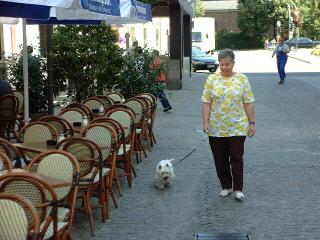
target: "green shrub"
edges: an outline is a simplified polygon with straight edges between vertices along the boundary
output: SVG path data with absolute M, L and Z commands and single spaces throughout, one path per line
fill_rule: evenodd
M 263 46 L 262 40 L 253 37 L 241 32 L 239 33 L 233 32 L 229 32 L 225 29 L 220 31 L 216 34 L 216 49 L 222 49 L 226 48 L 237 49 L 254 49 L 261 48 L 261 46 Z
M 77 25 L 67 26 L 59 26 L 54 29 L 53 37 L 54 63 L 54 67 L 55 71 L 54 76 L 61 91 L 66 90 L 68 95 L 72 96 L 73 100 L 81 101 L 90 96 L 100 95 L 104 92 L 112 91 L 115 84 L 119 81 L 124 64 L 123 51 L 117 44 L 118 35 L 109 25 L 101 24 L 96 26 Z
M 151 69 L 152 61 L 153 61 L 153 57 L 151 53 L 148 49 L 144 49 L 142 53 L 140 54 L 136 51 L 129 52 L 126 57 L 126 64 L 122 72 L 121 77 L 115 87 L 117 89 L 127 98 L 132 97 L 141 93 L 146 92 L 156 94 L 157 89 L 158 85 L 155 81 L 157 75 L 160 69 L 154 69 L 156 70 Z
M 35 55 L 30 53 L 28 56 L 28 70 L 29 92 L 29 109 L 30 113 L 35 113 L 44 112 L 48 111 L 48 103 L 46 73 L 46 60 L 39 55 Z M 24 91 L 23 70 L 23 58 L 22 53 L 17 53 L 9 56 L 7 63 L 8 69 L 8 79 L 11 83 L 17 90 Z

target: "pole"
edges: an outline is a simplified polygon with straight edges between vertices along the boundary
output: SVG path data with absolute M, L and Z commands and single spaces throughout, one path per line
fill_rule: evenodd
M 29 121 L 29 96 L 28 77 L 28 57 L 27 48 L 26 23 L 26 19 L 22 19 L 22 23 L 23 39 L 23 71 L 24 89 L 24 121 L 26 125 Z
M 49 115 L 53 115 L 54 114 L 53 97 L 53 86 L 54 88 L 53 79 L 53 59 L 52 40 L 52 36 L 53 26 L 51 25 L 46 25 L 46 38 L 47 42 L 46 46 L 47 58 L 47 70 L 48 76 L 47 76 L 48 102 L 48 113 Z
M 288 37 L 290 40 L 291 25 L 291 12 L 290 5 L 291 4 L 287 3 L 288 15 Z

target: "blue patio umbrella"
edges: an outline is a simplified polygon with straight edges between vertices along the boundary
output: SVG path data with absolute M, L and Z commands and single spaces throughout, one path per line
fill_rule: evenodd
M 52 8 L 50 12 L 50 18 L 45 20 L 33 19 L 27 19 L 27 24 L 62 24 L 66 25 L 71 24 L 80 24 L 93 25 L 101 23 L 101 19 L 103 19 L 103 22 L 107 24 L 114 24 L 137 23 L 144 23 L 152 20 L 151 13 L 151 5 L 147 4 L 134 0 L 120 0 L 120 3 L 114 2 L 110 2 L 109 8 L 102 10 L 101 6 L 97 2 L 93 2 L 82 0 L 81 3 L 81 10 L 80 10 L 79 2 L 74 2 L 70 9 Z M 48 90 L 49 92 L 48 97 L 49 113 L 52 114 L 53 112 L 53 88 L 52 90 L 53 82 L 52 60 L 51 55 L 53 54 L 49 54 L 47 59 L 48 69 Z M 93 15 L 88 13 L 88 9 L 96 9 L 97 13 Z M 51 41 L 47 43 L 48 52 L 52 51 Z M 112 15 L 98 14 L 100 13 L 107 13 Z M 121 3 L 120 4 L 120 12 L 117 4 Z M 50 40 L 52 36 L 48 36 L 47 39 Z M 71 9 L 78 9 L 76 12 Z M 93 19 L 100 19 L 98 20 L 91 20 Z M 96 3 L 93 6 L 92 3 Z
M 69 9 L 63 9 L 59 8 L 51 9 L 50 16 L 48 19 L 28 19 L 26 24 L 86 24 L 91 25 L 98 24 L 102 21 L 107 24 L 121 24 L 144 23 L 152 21 L 151 9 L 151 5 L 134 0 L 119 0 L 118 3 L 117 8 L 114 7 L 107 11 L 113 15 L 106 15 L 109 16 L 96 14 L 92 16 L 88 15 L 81 14 L 91 8 L 97 9 L 101 9 L 98 7 L 93 7 L 88 4 L 88 0 L 82 0 L 81 3 L 84 10 L 71 14 Z M 111 7 L 117 5 L 115 4 L 111 4 Z M 107 12 L 105 11 L 99 11 L 102 12 Z
M 29 108 L 28 101 L 29 97 L 28 92 L 28 70 L 27 53 L 26 22 L 26 18 L 42 20 L 49 19 L 51 11 L 57 11 L 58 15 L 60 18 L 59 20 L 63 19 L 63 12 L 65 17 L 64 19 L 71 20 L 77 20 L 81 21 L 86 20 L 102 20 L 110 18 L 109 14 L 113 14 L 116 16 L 120 16 L 119 4 L 119 0 L 102 1 L 92 0 L 20 0 L 5 0 L 7 1 L 0 0 L 0 16 L 9 17 L 23 18 L 23 67 L 24 89 L 24 96 L 25 100 L 24 109 L 24 119 L 27 123 L 29 120 Z

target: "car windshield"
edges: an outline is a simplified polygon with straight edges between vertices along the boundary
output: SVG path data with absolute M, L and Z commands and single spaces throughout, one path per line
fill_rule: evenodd
M 203 57 L 208 56 L 206 53 L 198 49 L 193 49 L 192 52 L 192 56 L 195 57 Z

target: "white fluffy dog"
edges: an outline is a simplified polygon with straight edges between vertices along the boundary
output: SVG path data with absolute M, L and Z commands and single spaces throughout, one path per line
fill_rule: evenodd
M 164 190 L 166 188 L 170 187 L 170 185 L 172 181 L 175 177 L 174 171 L 172 163 L 171 162 L 175 159 L 169 159 L 167 160 L 161 160 L 158 164 L 156 168 L 156 176 L 155 174 L 156 181 L 156 185 L 160 190 Z

